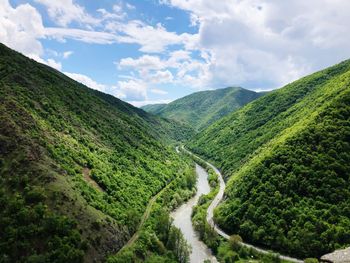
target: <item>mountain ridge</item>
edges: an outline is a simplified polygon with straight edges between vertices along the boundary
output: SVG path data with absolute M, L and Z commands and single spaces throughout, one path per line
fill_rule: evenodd
M 165 118 L 175 120 L 181 123 L 192 126 L 196 130 L 201 130 L 208 126 L 212 123 L 229 113 L 238 109 L 253 100 L 256 99 L 265 94 L 266 93 L 259 93 L 239 87 L 228 87 L 226 88 L 203 91 L 199 91 L 178 99 L 165 105 L 161 104 L 155 105 L 145 105 L 142 109 Z

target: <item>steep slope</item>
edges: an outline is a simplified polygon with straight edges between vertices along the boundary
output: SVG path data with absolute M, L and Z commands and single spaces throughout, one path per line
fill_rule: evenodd
M 350 61 L 346 61 L 335 66 L 306 77 L 269 94 L 247 105 L 240 110 L 220 120 L 196 136 L 188 146 L 194 151 L 211 160 L 225 173 L 228 184 L 226 191 L 226 198 L 216 212 L 216 219 L 220 226 L 230 233 L 239 233 L 246 241 L 272 248 L 299 257 L 318 257 L 341 246 L 350 245 L 350 188 L 349 184 L 350 158 Z
M 163 142 L 172 140 L 168 134 L 178 137 L 187 132 L 177 127 L 172 123 L 151 115 L 111 96 L 87 88 L 53 69 L 38 63 L 0 44 L 0 247 L 0 262 L 67 262 L 94 261 L 101 262 L 106 256 L 119 250 L 135 231 L 149 200 L 166 185 L 181 174 L 187 169 L 187 165 L 174 151 Z
M 189 125 L 197 130 L 201 130 L 220 118 L 230 113 L 264 94 L 265 93 L 256 93 L 256 92 L 237 87 L 229 87 L 229 88 L 205 91 L 197 92 L 174 101 L 165 106 L 147 105 L 142 108 L 151 113 Z

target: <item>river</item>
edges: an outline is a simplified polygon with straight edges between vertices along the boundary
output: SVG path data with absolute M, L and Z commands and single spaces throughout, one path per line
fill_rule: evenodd
M 222 230 L 214 223 L 213 216 L 213 212 L 214 210 L 221 201 L 223 197 L 225 189 L 225 183 L 223 179 L 223 177 L 221 173 L 216 167 L 202 159 L 209 166 L 213 169 L 218 176 L 220 186 L 218 194 L 216 196 L 208 208 L 207 213 L 207 218 L 206 218 L 209 225 L 213 227 L 216 232 L 221 236 L 226 239 L 230 239 L 230 236 Z M 272 252 L 244 242 L 241 242 L 241 245 L 246 247 L 249 248 L 253 249 L 262 254 L 268 254 Z M 280 260 L 285 260 L 290 262 L 299 263 L 303 263 L 304 261 L 299 259 L 283 255 L 279 255 Z M 191 155 L 193 155 L 193 154 L 182 146 L 182 150 L 183 150 Z M 206 171 L 202 168 L 205 174 L 207 175 Z M 200 178 L 200 175 L 197 170 L 198 177 L 199 176 Z M 217 262 L 216 259 L 214 258 L 215 261 L 211 261 L 213 262 Z M 200 159 L 201 159 L 201 158 L 195 155 L 193 156 L 195 156 Z M 206 184 L 208 184 L 207 180 L 206 179 Z M 190 261 L 193 262 L 197 262 L 195 261 Z M 196 261 L 199 262 L 203 262 L 201 261 Z
M 192 225 L 191 216 L 193 207 L 197 204 L 199 197 L 203 194 L 208 194 L 210 191 L 210 187 L 207 179 L 208 175 L 206 171 L 200 166 L 196 163 L 197 185 L 197 192 L 195 196 L 188 201 L 173 212 L 172 211 L 171 216 L 174 220 L 174 225 L 180 229 L 184 235 L 187 241 L 191 245 L 192 251 L 190 257 L 190 263 L 201 263 L 205 260 L 209 260 L 213 263 L 218 262 L 212 254 L 210 250 L 199 238 Z

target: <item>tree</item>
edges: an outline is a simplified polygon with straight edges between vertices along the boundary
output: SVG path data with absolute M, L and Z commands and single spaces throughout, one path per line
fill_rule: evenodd
M 230 235 L 229 244 L 230 246 L 233 251 L 238 251 L 241 246 L 242 241 L 243 241 L 241 237 L 238 235 L 232 235 L 231 237 Z
M 180 263 L 185 263 L 189 262 L 189 257 L 191 248 L 190 247 L 187 243 L 180 229 L 179 229 L 174 226 L 172 226 L 170 230 L 170 231 L 167 244 L 167 248 L 173 251 L 174 251 L 175 254 L 177 258 Z

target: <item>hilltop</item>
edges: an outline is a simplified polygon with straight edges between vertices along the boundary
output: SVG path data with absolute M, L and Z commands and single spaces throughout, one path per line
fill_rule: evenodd
M 197 92 L 176 100 L 168 104 L 155 104 L 142 107 L 145 111 L 161 116 L 168 119 L 175 120 L 179 122 L 190 126 L 196 130 L 201 130 L 208 126 L 217 120 L 234 111 L 240 108 L 251 101 L 256 99 L 265 94 L 266 93 L 259 93 L 238 87 L 228 87 L 228 88 L 204 91 Z

